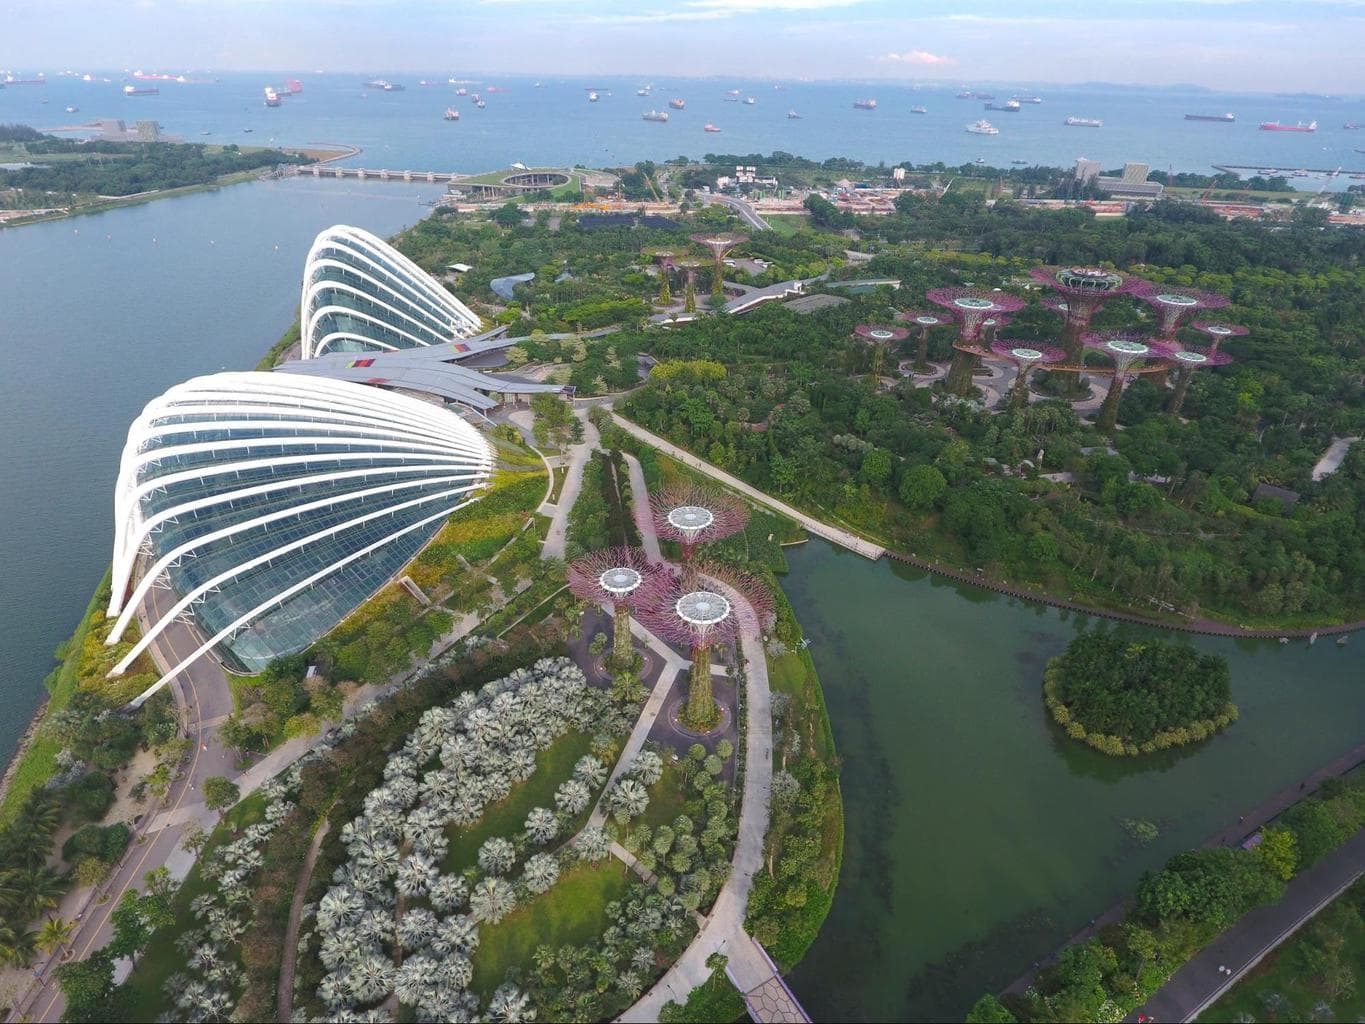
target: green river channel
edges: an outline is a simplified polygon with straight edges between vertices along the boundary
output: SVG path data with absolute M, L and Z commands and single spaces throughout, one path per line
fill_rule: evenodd
M 1109 758 L 1066 738 L 1045 715 L 1040 681 L 1045 662 L 1093 619 L 947 582 L 886 560 L 875 564 L 818 540 L 787 551 L 792 570 L 782 583 L 812 644 L 841 755 L 846 834 L 842 879 L 831 914 L 814 946 L 788 980 L 815 1020 L 960 1020 L 981 992 L 1002 988 L 1107 907 L 1131 892 L 1140 874 L 1182 849 L 1198 845 L 1246 811 L 1365 739 L 1365 635 L 1339 648 L 1333 638 L 1289 643 L 1189 637 L 1189 643 L 1228 658 L 1241 719 L 1225 733 L 1195 747 L 1130 760 Z M 1128 837 L 1119 819 L 1148 819 L 1160 827 L 1160 837 L 1144 847 Z

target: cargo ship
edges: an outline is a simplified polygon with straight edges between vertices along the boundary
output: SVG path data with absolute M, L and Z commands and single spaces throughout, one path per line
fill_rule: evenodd
M 1318 123 L 1314 120 L 1305 125 L 1302 121 L 1294 125 L 1286 125 L 1279 122 L 1264 122 L 1259 125 L 1259 130 L 1264 131 L 1310 133 L 1316 132 Z
M 790 109 L 787 114 L 788 119 L 800 119 L 803 117 L 794 109 Z
M 1235 115 L 1229 112 L 1221 115 L 1185 114 L 1184 119 L 1190 121 L 1219 122 L 1231 123 L 1236 121 Z
M 956 94 L 956 98 L 960 99 L 990 101 L 995 99 L 993 94 L 968 90 Z
M 1065 126 L 1098 128 L 1103 127 L 1104 122 L 1100 119 L 1079 117 L 1073 115 L 1066 118 L 1064 122 Z
M 991 102 L 985 104 L 985 109 L 1008 112 L 1018 112 L 1021 108 L 1021 103 L 1017 100 L 1009 100 L 1002 104 Z
M 31 79 L 23 79 L 11 74 L 7 75 L 0 83 L 6 85 L 40 85 L 45 84 L 45 76 L 41 73 Z
M 853 109 L 870 110 L 875 110 L 877 107 L 877 99 L 865 99 L 863 100 L 855 100 L 853 103 Z
M 303 90 L 303 86 L 300 80 L 291 78 L 284 80 L 283 87 L 285 93 L 289 95 L 295 95 L 300 94 Z
M 749 96 L 742 101 L 746 105 L 753 105 L 757 103 L 755 97 Z
M 669 104 L 670 108 L 677 110 L 681 110 L 685 108 L 685 100 L 680 98 L 670 99 Z
M 992 125 L 986 120 L 982 119 L 965 127 L 965 131 L 972 134 L 993 135 L 999 135 L 999 130 Z
M 487 105 L 485 100 L 481 97 L 476 95 L 474 99 L 475 99 L 475 107 L 479 109 L 484 109 Z
M 141 88 L 131 85 L 124 85 L 123 90 L 124 96 L 158 95 L 160 90 L 156 87 L 145 87 Z
M 460 117 L 459 111 L 452 107 L 447 107 L 443 116 L 444 120 L 449 121 L 458 121 Z
M 920 106 L 916 106 L 911 108 L 910 113 L 915 114 L 921 114 L 919 115 L 927 114 L 927 108 Z
M 1040 96 L 1020 96 L 1012 97 L 1021 103 L 1041 104 L 1042 100 Z
M 587 94 L 587 98 L 589 102 L 594 102 L 594 103 L 599 101 L 599 94 L 595 91 L 589 91 Z
M 281 106 L 281 97 L 275 88 L 267 85 L 264 89 L 264 102 L 265 106 L 272 108 Z
M 383 79 L 375 79 L 363 83 L 364 88 L 374 89 L 386 92 L 392 92 L 405 91 L 405 87 L 401 84 L 393 83 Z
M 725 102 L 739 102 L 740 95 L 738 90 L 731 90 L 726 93 L 723 98 Z
M 1363 126 L 1359 123 L 1355 122 L 1347 122 L 1343 124 L 1343 130 L 1360 130 Z
M 455 96 L 459 97 L 464 97 L 468 95 L 468 90 L 462 86 L 456 90 Z
M 669 113 L 662 111 L 652 110 L 642 114 L 642 120 L 650 122 L 666 123 L 669 119 Z
M 722 129 L 711 123 L 704 124 L 704 131 L 707 133 L 720 133 Z

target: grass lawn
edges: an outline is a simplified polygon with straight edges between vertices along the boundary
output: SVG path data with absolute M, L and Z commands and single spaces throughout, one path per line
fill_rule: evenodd
M 824 711 L 822 690 L 809 651 L 798 650 L 779 656 L 768 655 L 769 678 L 771 690 L 791 694 L 795 714 L 792 720 L 802 722 L 806 740 L 814 742 L 822 759 L 827 760 L 834 755 L 834 743 L 828 716 Z
M 799 214 L 768 214 L 763 218 L 771 227 L 776 234 L 784 236 L 794 235 L 799 231 L 810 226 L 809 216 Z
M 477 863 L 478 849 L 485 840 L 496 836 L 509 837 L 523 831 L 526 817 L 533 808 L 540 806 L 554 810 L 554 791 L 571 776 L 574 763 L 582 756 L 590 752 L 591 736 L 578 732 L 569 732 L 537 755 L 537 768 L 530 778 L 515 788 L 503 801 L 488 808 L 478 822 L 466 829 L 452 829 L 450 847 L 442 866 L 442 873 L 457 873 Z M 571 823 L 564 835 L 570 835 L 576 827 Z
M 682 775 L 678 765 L 671 761 L 668 755 L 664 755 L 664 773 L 659 782 L 649 788 L 650 803 L 640 821 L 654 829 L 663 824 L 670 825 L 681 814 L 685 813 L 684 807 L 689 795 L 695 794 L 695 789 L 689 793 L 682 789 Z
M 473 959 L 474 973 L 471 989 L 486 999 L 503 980 L 509 967 L 518 966 L 524 973 L 535 970 L 530 958 L 537 946 L 544 944 L 557 948 L 563 945 L 581 946 L 589 943 L 608 926 L 604 911 L 607 903 L 625 896 L 630 880 L 626 866 L 612 856 L 595 863 L 580 863 L 564 874 L 550 891 L 534 898 L 495 925 L 480 927 L 480 943 Z
M 1302 1021 L 1318 1019 L 1345 1021 L 1365 1019 L 1365 992 L 1360 975 L 1365 968 L 1365 879 L 1361 879 L 1324 909 L 1287 942 L 1268 956 L 1224 996 L 1197 1019 L 1202 1022 L 1230 1022 L 1238 1020 L 1277 1021 Z M 1331 999 L 1322 965 L 1330 958 L 1323 955 L 1323 950 L 1341 942 L 1335 961 L 1354 975 L 1355 984 L 1347 991 Z M 1315 1017 L 1314 1008 L 1324 1003 L 1332 1008 L 1330 1016 Z
M 666 1003 L 660 1014 L 660 1020 L 672 1024 L 676 1022 L 698 1022 L 702 1024 L 740 1020 L 746 1012 L 743 998 L 722 969 L 714 969 L 705 983 L 693 989 L 689 995 L 685 1004 L 680 1005 L 674 1002 Z
M 170 1007 L 163 991 L 164 982 L 175 972 L 184 969 L 186 960 L 175 944 L 179 936 L 199 925 L 188 907 L 197 896 L 214 890 L 214 883 L 201 875 L 201 867 L 217 849 L 231 841 L 233 833 L 263 819 L 266 800 L 262 794 L 256 793 L 246 798 L 230 810 L 215 830 L 173 900 L 174 925 L 156 933 L 123 987 L 131 992 L 129 1020 L 155 1020 Z

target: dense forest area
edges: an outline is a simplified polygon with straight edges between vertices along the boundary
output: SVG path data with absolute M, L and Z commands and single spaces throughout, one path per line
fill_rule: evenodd
M 1083 211 L 1050 212 L 950 195 L 940 200 L 903 199 L 896 216 L 860 219 L 861 244 L 873 260 L 835 275 L 895 277 L 903 284 L 810 316 L 767 306 L 739 320 L 712 318 L 656 335 L 650 352 L 663 360 L 719 360 L 729 371 L 721 382 L 683 372 L 642 390 L 627 405 L 628 415 L 758 486 L 910 551 L 1096 603 L 1262 624 L 1318 623 L 1359 618 L 1365 603 L 1365 451 L 1353 447 L 1338 471 L 1314 482 L 1311 470 L 1334 438 L 1364 434 L 1365 236 L 1351 231 L 1229 224 L 1175 203 L 1104 222 Z M 1232 298 L 1225 319 L 1248 325 L 1252 334 L 1223 346 L 1237 360 L 1229 367 L 1194 375 L 1183 418 L 1165 414 L 1163 389 L 1143 379 L 1127 388 L 1112 444 L 1061 401 L 1038 401 L 1017 412 L 989 413 L 980 402 L 938 395 L 906 378 L 874 384 L 867 378 L 871 351 L 852 337 L 852 327 L 922 307 L 925 288 L 961 284 L 1010 289 L 1030 299 L 1006 333 L 1027 342 L 1048 343 L 1061 327 L 1025 271 L 1047 263 L 1115 265 L 1159 282 L 1212 289 Z M 1152 321 L 1138 304 L 1120 298 L 1099 314 L 1095 327 L 1141 329 Z M 952 329 L 934 331 L 930 357 L 947 358 Z M 1253 495 L 1262 482 L 1294 491 L 1298 501 Z M 789 247 L 820 236 L 804 231 L 786 242 Z
M 167 189 L 211 182 L 224 175 L 293 163 L 311 163 L 313 158 L 274 149 L 243 149 L 237 145 L 215 146 L 188 143 L 87 141 L 48 137 L 24 126 L 4 126 L 0 139 L 10 156 L 35 165 L 0 171 L 0 189 L 18 189 L 20 194 L 47 193 L 122 197 L 152 190 Z

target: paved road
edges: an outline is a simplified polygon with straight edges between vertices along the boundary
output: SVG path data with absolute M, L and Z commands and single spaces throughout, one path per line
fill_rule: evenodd
M 568 515 L 574 504 L 581 488 L 585 464 L 592 451 L 598 449 L 600 438 L 598 432 L 587 417 L 587 408 L 575 408 L 574 413 L 585 426 L 584 441 L 570 448 L 568 461 L 564 469 L 566 476 L 540 556 L 545 559 L 564 558 Z
M 632 435 L 694 469 L 722 482 L 728 487 L 796 521 L 808 531 L 873 560 L 882 557 L 886 549 L 855 534 L 826 524 L 777 499 L 770 496 L 739 479 L 613 412 L 613 422 Z
M 711 193 L 704 193 L 703 195 L 709 203 L 724 205 L 730 208 L 735 212 L 751 227 L 756 230 L 772 230 L 771 225 L 756 213 L 754 209 L 749 203 L 733 197 Z
M 1136 1022 L 1138 1011 L 1158 1021 L 1191 1021 L 1232 987 L 1239 979 L 1365 872 L 1365 830 L 1361 830 L 1353 839 L 1289 882 L 1285 897 L 1276 904 L 1255 909 L 1184 965 L 1153 998 L 1127 1019 Z M 1219 965 L 1231 968 L 1231 976 L 1218 972 Z

